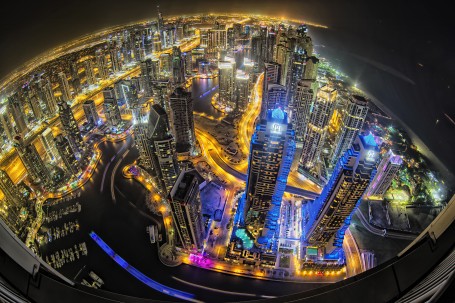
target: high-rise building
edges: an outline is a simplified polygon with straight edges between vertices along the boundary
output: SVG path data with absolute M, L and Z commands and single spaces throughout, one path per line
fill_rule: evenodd
M 118 50 L 116 46 L 112 46 L 109 50 L 110 59 L 111 67 L 113 72 L 116 73 L 121 71 L 121 63 L 119 59 L 118 52 Z
M 91 127 L 98 126 L 100 118 L 99 117 L 96 108 L 94 100 L 86 100 L 83 104 L 83 109 L 86 119 L 88 123 Z
M 77 61 L 78 60 L 74 59 L 69 61 L 69 68 L 71 79 L 71 84 L 73 88 L 75 94 L 77 94 L 81 93 L 82 90 L 80 78 L 79 77 Z
M 58 74 L 59 80 L 59 85 L 63 100 L 65 101 L 69 101 L 72 99 L 70 89 L 67 78 L 66 74 L 63 71 Z
M 51 183 L 51 174 L 43 161 L 40 157 L 34 145 L 30 143 L 25 143 L 20 135 L 14 137 L 14 145 L 20 158 L 24 165 L 30 178 L 33 183 L 41 183 L 44 187 L 48 187 Z
M 263 100 L 267 100 L 267 98 L 268 88 L 269 84 L 279 84 L 280 78 L 280 72 L 281 68 L 279 64 L 272 62 L 268 62 L 270 63 L 263 63 L 264 69 L 263 91 L 262 98 Z M 265 118 L 267 114 L 267 102 L 262 102 L 261 107 L 261 118 Z
M 196 251 L 202 249 L 205 233 L 203 223 L 199 186 L 201 176 L 194 170 L 182 171 L 178 177 L 168 196 L 169 203 L 171 206 L 173 221 L 178 239 L 177 247 L 178 246 L 188 251 Z
M 242 111 L 246 109 L 249 103 L 250 89 L 251 84 L 250 75 L 241 70 L 237 70 L 235 79 L 236 103 L 236 109 Z
M 185 65 L 183 59 L 182 53 L 179 47 L 173 47 L 172 60 L 173 82 L 176 86 L 185 82 Z
M 155 52 L 161 52 L 162 50 L 162 44 L 161 37 L 164 35 L 160 35 L 159 32 L 155 32 L 154 36 L 153 37 L 153 47 Z
M 304 238 L 309 246 L 325 247 L 326 254 L 330 254 L 337 248 L 341 248 L 345 232 L 350 222 L 351 214 L 358 204 L 370 182 L 372 175 L 374 175 L 378 156 L 378 148 L 375 142 L 374 138 L 371 134 L 367 136 L 359 135 L 355 140 L 351 148 L 346 151 L 344 155 L 340 158 L 329 181 L 318 198 L 312 202 L 307 202 L 307 208 L 304 214 L 304 220 L 306 223 L 304 229 Z
M 150 97 L 153 95 L 152 82 L 153 81 L 158 79 L 159 75 L 159 61 L 157 60 L 153 60 L 149 58 L 143 61 L 142 60 L 140 65 L 141 69 L 141 75 L 142 85 L 144 92 L 145 96 Z
M 183 53 L 185 69 L 185 75 L 187 76 L 191 76 L 193 71 L 192 54 L 190 51 Z
M 148 103 L 141 104 L 143 105 L 136 104 L 132 107 L 133 121 L 133 127 L 134 131 L 133 135 L 136 146 L 139 152 L 140 165 L 149 171 L 152 169 L 152 146 L 148 139 L 148 129 L 149 115 L 150 107 Z
M 313 56 L 311 57 L 307 57 L 306 62 L 304 74 L 304 79 L 307 80 L 316 80 L 317 76 L 319 61 L 319 59 Z
M 312 82 L 307 80 L 300 80 L 297 85 L 294 93 L 293 100 L 291 100 L 292 106 L 292 123 L 295 131 L 296 143 L 296 151 L 293 165 L 292 170 L 296 170 L 298 166 L 303 150 L 304 138 L 309 120 L 310 115 L 310 111 L 315 93 L 312 88 Z
M 340 131 L 336 140 L 335 147 L 333 151 L 331 163 L 335 165 L 338 160 L 345 151 L 350 147 L 362 128 L 368 111 L 368 102 L 363 96 L 355 95 L 351 95 L 348 100 L 347 105 L 343 111 L 343 118 Z
M 392 181 L 398 172 L 403 162 L 402 157 L 393 153 L 390 149 L 383 157 L 379 165 L 378 164 L 377 172 L 368 188 L 365 193 L 365 197 L 374 200 L 383 200 L 385 194 L 389 188 Z
M 3 131 L 5 134 L 8 140 L 10 140 L 12 143 L 15 133 L 9 117 L 8 107 L 6 106 L 2 106 L 4 107 L 0 107 L 0 120 L 2 127 Z
M 50 118 L 54 117 L 57 113 L 58 108 L 55 96 L 53 91 L 51 82 L 50 82 L 49 78 L 44 78 L 46 79 L 40 79 L 39 81 L 38 88 L 41 99 L 44 103 L 46 109 L 46 113 L 49 118 Z
M 22 134 L 28 131 L 27 125 L 25 122 L 25 117 L 24 113 L 18 93 L 15 93 L 8 97 L 8 110 L 11 114 L 13 117 L 14 123 L 16 123 L 16 128 L 18 133 Z
M 167 75 L 171 76 L 170 75 L 172 72 L 172 59 L 170 54 L 166 53 L 161 53 L 159 59 L 160 69 L 159 67 L 160 72 L 167 76 Z
M 169 111 L 169 96 L 172 87 L 171 82 L 169 79 L 160 79 L 162 80 L 158 80 L 152 81 L 153 95 L 155 104 L 160 104 L 168 113 Z
M 172 188 L 177 178 L 179 171 L 176 154 L 175 141 L 171 133 L 167 115 L 164 109 L 159 104 L 154 104 L 151 109 L 148 124 L 148 136 L 152 151 L 152 163 L 159 186 L 164 193 L 168 193 Z
M 103 49 L 98 49 L 95 54 L 96 58 L 97 65 L 98 69 L 98 74 L 100 78 L 104 80 L 108 78 L 109 77 L 108 62 L 105 53 Z
M 255 236 L 257 244 L 268 250 L 274 250 L 277 244 L 275 240 L 279 227 L 277 220 L 279 219 L 281 202 L 285 189 L 295 150 L 294 132 L 285 112 L 279 108 L 267 111 L 267 119 L 262 119 L 257 126 L 252 138 L 249 159 L 249 163 L 246 190 L 246 198 L 243 216 L 245 223 L 253 228 L 253 235 Z
M 89 59 L 85 61 L 85 70 L 86 80 L 88 85 L 95 85 L 97 82 L 93 68 L 93 65 L 91 60 Z
M 116 97 L 114 88 L 110 87 L 103 90 L 103 95 L 104 99 L 103 106 L 104 112 L 106 119 L 106 121 L 110 128 L 118 128 L 122 121 L 120 111 Z
M 235 63 L 232 61 L 219 61 L 218 65 L 219 73 L 219 102 L 224 105 L 226 111 L 231 111 L 235 109 L 235 105 L 233 101 L 234 88 L 235 80 Z
M 33 116 L 36 121 L 40 121 L 43 117 L 43 113 L 41 107 L 40 101 L 37 95 L 35 90 L 30 87 L 30 85 L 26 84 L 28 85 L 23 86 L 23 92 L 22 96 L 25 100 L 32 112 Z
M 51 129 L 50 128 L 46 128 L 42 133 L 40 136 L 40 140 L 46 152 L 46 153 L 51 161 L 54 162 L 58 161 L 60 158 L 60 156 L 56 147 L 53 134 Z
M 312 109 L 306 129 L 302 151 L 302 155 L 299 168 L 306 169 L 310 169 L 319 161 L 320 154 L 327 134 L 329 122 L 332 116 L 337 98 L 337 90 L 326 85 L 318 90 L 316 99 L 314 100 Z
M 54 141 L 59 154 L 68 172 L 69 172 L 73 175 L 75 175 L 79 174 L 81 170 L 80 165 L 75 156 L 69 140 L 61 134 L 60 134 L 55 137 Z
M 227 31 L 224 29 L 209 29 L 207 33 L 208 38 L 207 45 L 207 51 L 210 53 L 216 53 L 226 49 L 227 45 Z
M 266 102 L 266 110 L 273 110 L 277 108 L 280 108 L 284 110 L 287 109 L 287 92 L 286 88 L 282 85 L 278 84 L 268 84 L 267 95 L 267 99 L 263 99 L 263 102 Z
M 176 142 L 176 146 L 177 152 L 190 152 L 194 148 L 195 142 L 195 136 L 193 114 L 193 100 L 191 97 L 191 93 L 186 91 L 182 88 L 178 87 L 174 91 L 170 97 L 171 116 L 172 116 L 173 125 Z
M 0 201 L 0 216 L 3 220 L 14 233 L 18 235 L 23 231 L 25 227 L 21 218 L 21 208 L 28 206 L 28 199 L 19 189 L 13 182 L 9 176 L 5 171 L 0 169 L 0 189 L 3 193 L 4 199 Z
M 76 120 L 73 115 L 71 107 L 69 106 L 67 102 L 63 101 L 58 104 L 59 108 L 59 117 L 66 135 L 75 153 L 80 152 L 84 149 L 84 142 L 81 134 Z

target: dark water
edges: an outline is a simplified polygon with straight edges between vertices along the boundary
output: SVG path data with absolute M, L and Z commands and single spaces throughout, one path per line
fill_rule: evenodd
M 438 168 L 452 184 L 454 184 L 455 158 L 452 153 L 455 146 L 455 126 L 445 115 L 455 118 L 455 108 L 454 79 L 448 74 L 447 70 L 441 67 L 444 61 L 453 68 L 453 58 L 445 56 L 448 50 L 435 45 L 435 37 L 421 35 L 413 50 L 409 52 L 410 44 L 418 33 L 412 32 L 403 33 L 402 38 L 403 44 L 395 43 L 399 38 L 394 39 L 398 34 L 399 28 L 389 31 L 385 28 L 381 29 L 368 35 L 361 36 L 339 29 L 327 29 L 311 28 L 309 33 L 315 41 L 315 49 L 321 56 L 326 58 L 338 69 L 358 83 L 358 87 L 378 101 L 378 105 L 386 108 L 386 112 L 390 113 L 401 120 L 401 125 L 406 128 L 419 148 Z M 417 137 L 421 139 L 420 143 Z
M 194 101 L 194 111 L 196 112 L 205 113 L 216 118 L 220 117 L 221 113 L 214 108 L 211 104 L 211 100 L 213 95 L 218 91 L 218 78 L 208 79 L 199 79 L 201 78 L 193 80 L 192 92 L 192 96 Z

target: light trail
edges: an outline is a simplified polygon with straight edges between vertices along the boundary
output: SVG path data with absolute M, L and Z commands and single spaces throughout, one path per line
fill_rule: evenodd
M 195 295 L 193 294 L 174 289 L 170 287 L 164 285 L 146 276 L 141 272 L 127 262 L 108 246 L 96 233 L 92 231 L 89 235 L 102 250 L 107 254 L 119 265 L 140 281 L 151 288 L 157 291 L 173 297 L 192 302 L 200 303 L 204 302 L 199 300 L 195 299 Z

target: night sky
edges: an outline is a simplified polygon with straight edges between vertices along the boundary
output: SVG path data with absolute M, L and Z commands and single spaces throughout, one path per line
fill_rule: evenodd
M 328 34 L 321 38 L 314 36 L 315 41 L 333 48 L 335 54 L 346 53 L 343 71 L 351 71 L 349 75 L 363 83 L 376 78 L 370 77 L 371 66 L 376 66 L 374 73 L 383 73 L 384 83 L 376 82 L 369 90 L 380 96 L 382 101 L 411 127 L 451 170 L 455 172 L 455 159 L 453 151 L 455 147 L 455 126 L 442 114 L 447 113 L 455 120 L 455 44 L 453 36 L 454 22 L 449 4 L 442 4 L 435 1 L 415 1 L 311 0 L 264 0 L 260 1 L 242 0 L 216 1 L 203 0 L 183 1 L 167 0 L 160 3 L 163 15 L 187 14 L 205 12 L 235 12 L 239 11 L 300 18 L 330 26 Z M 2 7 L 0 34 L 0 78 L 26 61 L 56 45 L 107 26 L 156 17 L 156 1 L 134 0 L 80 0 L 76 1 L 9 1 L 8 8 Z M 369 66 L 356 69 L 352 67 L 360 62 Z M 441 120 L 435 130 L 434 125 L 437 118 Z M 419 68 L 418 63 L 424 64 Z

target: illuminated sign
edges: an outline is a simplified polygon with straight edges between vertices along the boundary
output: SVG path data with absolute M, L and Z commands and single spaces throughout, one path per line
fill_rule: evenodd
M 376 161 L 377 157 L 378 157 L 378 153 L 376 151 L 372 150 L 368 150 L 366 156 L 366 160 L 369 161 Z
M 273 123 L 271 127 L 271 133 L 276 134 L 281 134 L 282 130 L 282 125 L 277 123 Z

